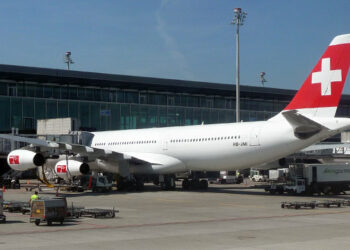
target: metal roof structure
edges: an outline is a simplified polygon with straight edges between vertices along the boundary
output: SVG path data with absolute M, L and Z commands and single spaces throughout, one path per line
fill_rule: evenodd
M 57 69 L 21 66 L 0 64 L 0 79 L 6 80 L 23 81 L 29 81 L 41 83 L 52 83 L 66 85 L 95 86 L 102 88 L 110 88 L 133 89 L 148 91 L 159 91 L 181 93 L 227 96 L 228 97 L 233 97 L 235 93 L 235 84 L 227 84 L 206 82 L 170 79 L 112 74 L 89 72 Z M 285 89 L 262 87 L 241 85 L 241 98 L 248 96 L 251 98 L 268 99 L 289 100 L 295 95 L 296 91 Z M 350 104 L 350 95 L 343 95 L 341 101 Z
M 89 72 L 68 70 L 32 67 L 0 64 L 0 79 L 8 79 L 16 81 L 29 81 L 47 83 L 53 83 L 67 85 L 95 86 L 103 88 L 120 88 L 127 89 L 148 90 L 174 92 L 196 94 L 200 93 L 209 95 L 232 96 L 235 92 L 235 85 L 231 84 L 214 83 L 194 81 L 169 79 L 112 74 Z M 249 91 L 249 95 L 255 94 L 260 96 L 261 94 L 268 95 L 275 95 L 286 96 L 288 99 L 295 94 L 295 90 L 290 90 L 271 88 L 265 88 L 249 86 L 242 86 L 241 89 L 242 94 Z

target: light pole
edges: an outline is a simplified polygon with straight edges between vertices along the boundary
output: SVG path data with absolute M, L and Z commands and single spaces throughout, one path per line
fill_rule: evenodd
M 72 59 L 71 58 L 71 52 L 69 51 L 65 53 L 64 61 L 67 65 L 67 69 L 70 70 L 70 64 L 73 64 L 74 63 Z
M 236 122 L 240 122 L 240 88 L 239 83 L 240 85 L 239 68 L 239 26 L 243 25 L 244 19 L 245 19 L 247 14 L 246 12 L 242 12 L 241 8 L 235 8 L 234 11 L 234 17 L 232 23 L 232 24 L 236 25 Z

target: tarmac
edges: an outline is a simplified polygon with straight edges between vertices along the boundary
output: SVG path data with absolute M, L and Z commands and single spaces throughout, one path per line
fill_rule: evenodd
M 119 210 L 115 218 L 90 218 L 84 217 L 66 220 L 63 225 L 55 224 L 48 226 L 44 223 L 37 226 L 33 223 L 29 223 L 29 215 L 5 212 L 7 219 L 6 224 L 0 224 L 0 249 L 85 249 L 204 249 L 349 249 L 350 241 L 350 207 L 341 207 L 306 209 L 281 209 L 281 201 L 319 201 L 339 199 L 350 199 L 350 195 L 328 196 L 314 196 L 270 195 L 261 188 L 244 184 L 224 185 L 210 183 L 208 191 L 182 191 L 179 186 L 175 191 L 163 191 L 152 185 L 146 185 L 145 191 L 124 193 L 120 192 L 115 192 L 97 194 L 89 192 L 81 193 L 59 193 L 66 196 L 69 206 L 83 206 L 87 208 L 114 208 Z M 16 190 L 7 190 L 4 194 L 5 200 L 27 201 L 32 193 L 23 188 Z M 49 189 L 43 189 L 39 196 L 54 196 L 55 192 Z

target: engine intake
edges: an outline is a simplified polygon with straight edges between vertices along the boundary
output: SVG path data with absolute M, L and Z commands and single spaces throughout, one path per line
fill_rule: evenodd
M 90 168 L 88 164 L 86 163 L 75 160 L 63 160 L 58 162 L 57 162 L 55 166 L 55 171 L 58 176 L 62 178 L 66 178 L 70 176 L 78 176 L 87 174 L 90 172 Z
M 29 150 L 19 149 L 17 150 L 12 151 L 8 154 L 7 161 L 8 165 L 13 169 L 19 171 L 25 171 L 29 169 L 33 169 L 44 164 L 46 160 L 44 156 L 40 153 L 37 153 Z

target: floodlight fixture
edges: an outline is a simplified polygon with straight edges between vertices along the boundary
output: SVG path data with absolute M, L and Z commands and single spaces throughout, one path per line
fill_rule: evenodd
M 71 57 L 71 52 L 69 51 L 68 50 L 65 54 L 64 59 L 64 63 L 68 64 L 67 65 L 67 69 L 70 70 L 70 64 L 74 64 L 74 63 Z

